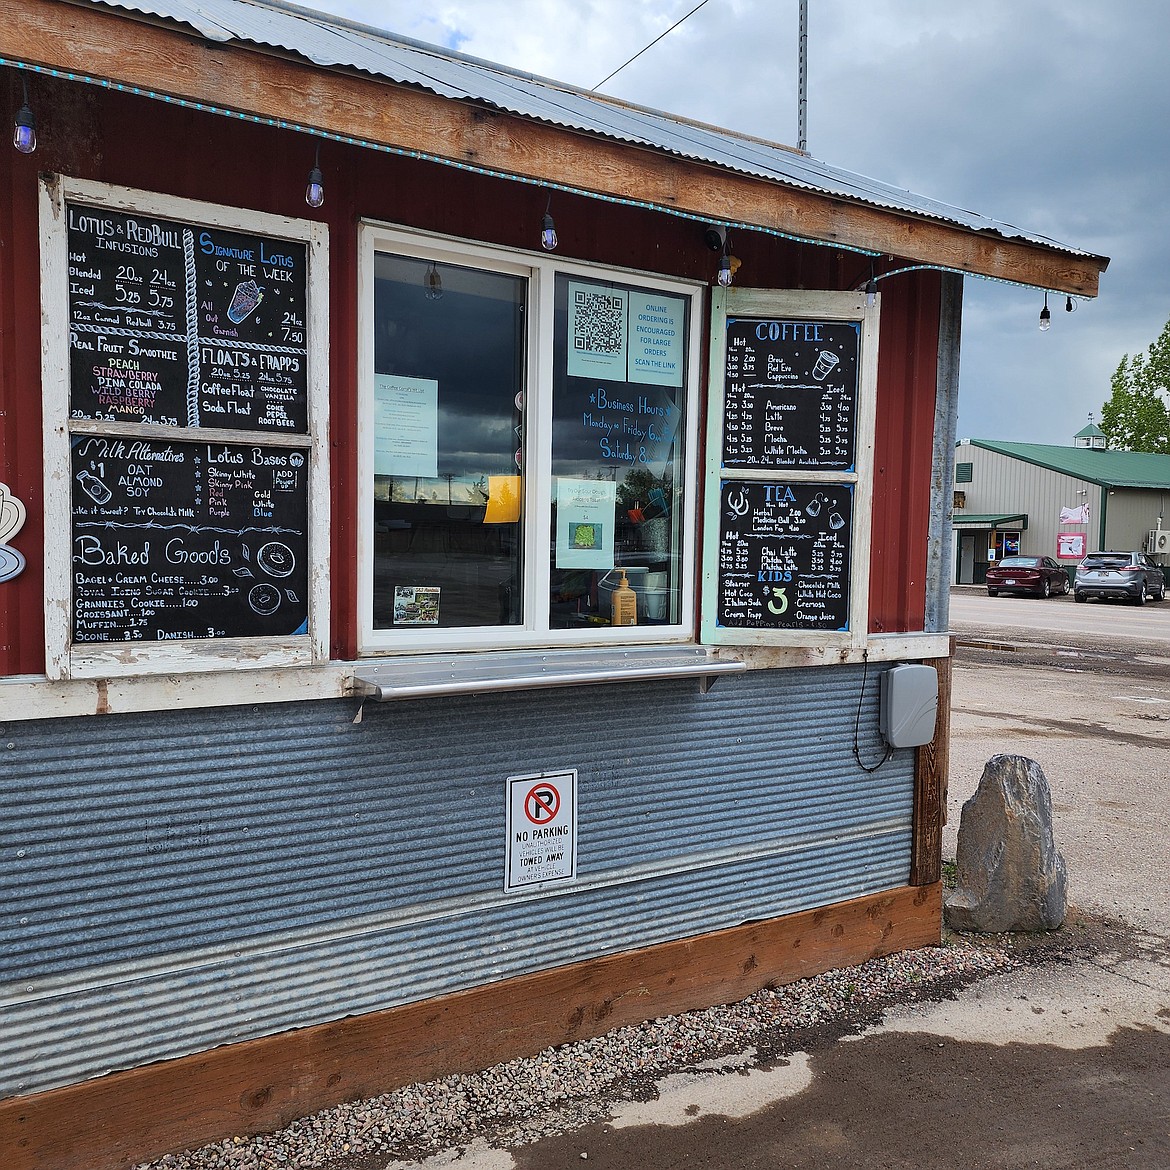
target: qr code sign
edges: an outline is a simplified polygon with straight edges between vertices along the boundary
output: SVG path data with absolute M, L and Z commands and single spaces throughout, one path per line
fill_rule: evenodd
M 608 355 L 621 355 L 625 345 L 625 324 L 624 301 L 622 297 L 574 289 L 575 303 L 573 345 L 575 350 Z

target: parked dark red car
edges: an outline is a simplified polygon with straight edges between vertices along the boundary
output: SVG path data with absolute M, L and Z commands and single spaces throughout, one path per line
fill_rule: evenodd
M 1042 597 L 1067 594 L 1071 588 L 1066 570 L 1050 557 L 1030 556 L 1010 556 L 1003 558 L 987 570 L 986 581 L 989 596 L 994 597 L 1001 593 L 1027 593 Z

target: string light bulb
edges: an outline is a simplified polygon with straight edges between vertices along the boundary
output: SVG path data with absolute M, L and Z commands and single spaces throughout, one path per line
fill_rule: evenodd
M 1046 290 L 1044 297 L 1044 304 L 1039 316 L 1039 329 L 1042 331 L 1048 331 L 1051 324 L 1051 314 L 1048 305 L 1048 294 Z
M 732 286 L 734 278 L 734 271 L 730 249 L 730 237 L 729 233 L 724 238 L 723 249 L 720 259 L 717 275 L 717 283 L 724 288 Z
M 1065 310 L 1070 313 L 1076 311 L 1077 306 L 1070 294 L 1066 298 Z
M 309 173 L 305 194 L 305 201 L 310 207 L 319 208 L 323 205 L 325 198 L 323 175 L 319 165 L 319 152 L 320 148 L 318 143 L 315 156 L 314 164 Z
M 877 283 L 875 277 L 871 275 L 865 287 L 866 303 L 868 307 L 873 307 L 876 301 L 877 289 Z
M 424 277 L 425 298 L 429 300 L 437 300 L 443 297 L 443 288 L 440 274 L 434 261 L 430 261 Z
M 13 137 L 13 145 L 18 152 L 25 154 L 32 154 L 35 150 L 37 145 L 35 116 L 28 103 L 27 81 L 22 77 L 23 93 L 23 102 L 15 117 Z
M 550 213 L 551 205 L 551 193 L 550 191 L 545 213 L 542 218 L 541 245 L 543 249 L 550 252 L 555 250 L 559 242 L 553 218 Z

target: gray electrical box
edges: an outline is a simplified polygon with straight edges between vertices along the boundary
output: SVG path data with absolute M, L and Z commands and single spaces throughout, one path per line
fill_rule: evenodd
M 938 677 L 935 668 L 922 664 L 900 664 L 885 671 L 881 677 L 879 729 L 887 742 L 893 749 L 920 746 L 931 742 L 934 738 L 938 705 Z

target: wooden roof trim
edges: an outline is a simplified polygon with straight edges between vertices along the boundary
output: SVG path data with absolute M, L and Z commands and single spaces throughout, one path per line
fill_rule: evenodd
M 213 45 L 197 35 L 137 18 L 136 14 L 44 0 L 0 0 L 0 55 L 211 105 L 225 105 L 249 115 L 297 122 L 330 133 L 624 199 L 632 199 L 702 216 L 748 223 L 805 238 L 863 248 L 922 263 L 1084 296 L 1095 296 L 1104 261 L 792 187 L 626 143 L 608 140 L 359 74 L 317 67 L 294 58 L 243 44 Z

